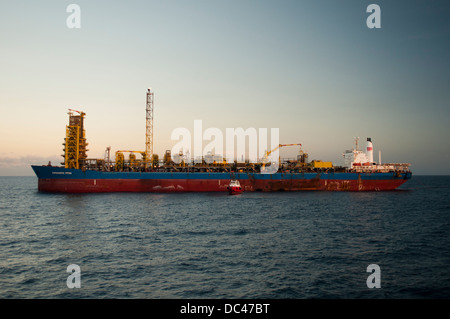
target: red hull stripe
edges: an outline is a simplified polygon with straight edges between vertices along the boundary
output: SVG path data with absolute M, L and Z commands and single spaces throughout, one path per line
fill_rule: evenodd
M 194 179 L 177 179 L 167 180 L 145 179 L 38 179 L 38 190 L 45 192 L 84 193 L 111 192 L 158 192 L 162 193 L 181 192 L 226 192 L 230 180 Z M 240 180 L 241 186 L 244 191 L 293 191 L 312 190 L 335 191 L 377 191 L 394 190 L 408 180 L 404 179 L 368 180 L 338 180 L 310 179 L 308 180 Z

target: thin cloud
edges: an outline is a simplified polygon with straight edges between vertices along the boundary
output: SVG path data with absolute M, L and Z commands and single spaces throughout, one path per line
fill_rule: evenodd
M 41 165 L 48 164 L 49 161 L 51 161 L 53 165 L 60 165 L 62 158 L 55 155 L 54 156 L 44 157 L 29 155 L 24 156 L 16 157 L 10 157 L 0 156 L 0 167 L 3 168 L 11 167 L 12 168 L 23 167 L 31 165 Z

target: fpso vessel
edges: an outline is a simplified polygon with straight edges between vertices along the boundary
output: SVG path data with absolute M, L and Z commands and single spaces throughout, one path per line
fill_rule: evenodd
M 309 190 L 332 191 L 377 191 L 394 190 L 412 177 L 408 164 L 381 164 L 381 158 L 378 164 L 373 161 L 373 151 L 372 140 L 368 138 L 365 152 L 358 149 L 358 139 L 356 139 L 355 148 L 344 153 L 344 166 L 333 166 L 331 162 L 314 161 L 308 162 L 308 155 L 301 150 L 296 160 L 287 161 L 275 166 L 267 161 L 267 156 L 280 147 L 302 144 L 280 144 L 274 150 L 265 153 L 263 160 L 258 163 L 228 163 L 223 158 L 211 157 L 207 160 L 203 159 L 193 162 L 181 154 L 176 154 L 173 161 L 170 151 L 166 151 L 163 162 L 153 152 L 153 94 L 149 89 L 147 93 L 146 124 L 146 148 L 145 152 L 133 151 L 116 151 L 115 162 L 110 161 L 110 147 L 107 148 L 103 159 L 89 159 L 86 154 L 87 148 L 84 126 L 85 113 L 69 109 L 69 123 L 66 127 L 66 136 L 64 142 L 63 166 L 41 165 L 31 165 L 38 179 L 38 190 L 44 192 L 83 193 L 114 192 L 227 192 L 230 181 L 237 180 L 244 191 L 296 191 Z M 266 163 L 268 168 L 274 169 L 272 174 L 266 174 Z M 125 159 L 124 153 L 129 153 L 129 159 Z M 135 158 L 140 154 L 142 159 Z
M 411 172 L 334 172 L 330 170 L 326 172 L 297 172 L 266 174 L 257 173 L 193 172 L 110 172 L 90 170 L 72 169 L 61 167 L 39 166 L 32 166 L 38 178 L 38 190 L 48 192 L 84 193 L 103 192 L 226 192 L 231 179 L 238 179 L 244 191 L 290 191 L 313 190 L 344 191 L 375 191 L 394 190 L 411 178 Z

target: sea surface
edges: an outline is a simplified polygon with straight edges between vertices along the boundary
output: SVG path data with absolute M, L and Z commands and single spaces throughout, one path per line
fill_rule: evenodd
M 415 176 L 395 192 L 308 192 L 246 193 L 234 196 L 219 193 L 149 194 L 115 193 L 111 194 L 47 194 L 37 192 L 37 177 L 0 177 L 0 298 L 149 298 L 247 298 L 251 299 L 358 298 L 450 298 L 450 176 Z M 68 288 L 67 280 L 72 273 L 67 272 L 68 265 L 79 265 L 80 288 Z M 373 264 L 379 265 L 379 288 L 368 288 L 367 279 L 373 274 L 366 268 Z

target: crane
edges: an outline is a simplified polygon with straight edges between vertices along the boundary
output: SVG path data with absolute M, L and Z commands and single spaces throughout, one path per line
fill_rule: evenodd
M 264 169 L 266 162 L 267 164 L 268 157 L 271 153 L 277 150 L 282 147 L 289 146 L 302 146 L 302 144 L 298 143 L 294 144 L 279 144 L 278 146 L 271 150 L 266 152 L 262 160 L 262 166 Z

